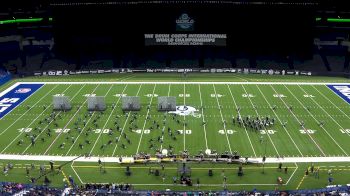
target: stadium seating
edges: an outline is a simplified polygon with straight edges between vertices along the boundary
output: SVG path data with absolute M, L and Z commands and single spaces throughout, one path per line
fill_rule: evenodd
M 192 195 L 209 195 L 207 194 L 216 195 L 282 195 L 322 195 L 335 195 L 350 194 L 350 186 L 335 186 L 327 188 L 311 190 L 280 191 L 257 191 L 255 188 L 251 191 L 194 191 L 190 192 L 178 191 L 150 191 L 146 190 L 142 191 L 136 191 L 132 190 L 132 185 L 128 184 L 87 184 L 84 186 L 77 187 L 73 189 L 52 188 L 45 186 L 38 186 L 27 184 L 16 183 L 6 182 L 2 182 L 0 185 L 0 195 L 6 196 L 9 195 L 61 195 L 64 193 L 69 192 L 69 195 L 107 195 L 111 194 L 118 195 L 163 195 L 185 195 L 183 194 Z

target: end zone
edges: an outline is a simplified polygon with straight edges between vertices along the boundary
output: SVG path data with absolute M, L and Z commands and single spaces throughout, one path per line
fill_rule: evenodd
M 334 85 L 334 84 L 332 85 L 327 85 L 327 87 L 331 89 L 331 90 L 345 101 L 350 104 L 350 85 L 348 84 L 340 84 Z
M 0 120 L 28 98 L 32 95 L 44 85 L 43 83 L 39 84 L 27 84 L 17 83 L 15 84 L 4 91 L 0 93 Z

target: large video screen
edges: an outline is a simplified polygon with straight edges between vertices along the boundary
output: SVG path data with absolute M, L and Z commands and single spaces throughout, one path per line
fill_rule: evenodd
M 142 4 L 102 5 L 80 6 L 57 6 L 53 8 L 56 44 L 65 50 L 101 51 L 108 50 L 116 52 L 136 52 L 164 50 L 169 51 L 175 51 L 190 47 L 202 49 L 223 48 L 235 52 L 251 52 L 259 54 L 271 53 L 292 54 L 298 55 L 310 52 L 312 48 L 312 40 L 314 16 L 311 8 L 302 6 L 291 7 L 274 5 L 273 6 L 243 5 L 239 6 L 228 4 L 205 4 L 195 3 L 191 4 L 175 3 L 144 3 Z

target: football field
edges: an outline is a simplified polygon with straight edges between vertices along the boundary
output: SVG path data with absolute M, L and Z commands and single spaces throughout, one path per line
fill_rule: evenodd
M 28 89 L 33 84 L 37 90 L 0 119 L 0 154 L 33 155 L 49 155 L 72 156 L 85 155 L 109 157 L 131 156 L 140 153 L 148 153 L 153 155 L 166 149 L 168 153 L 179 154 L 186 150 L 191 155 L 208 152 L 208 148 L 213 153 L 237 153 L 244 157 L 312 157 L 350 156 L 350 105 L 326 83 L 280 82 L 197 82 L 193 81 L 180 82 L 130 82 L 29 82 L 15 83 L 13 88 L 17 85 L 30 85 L 20 89 Z M 157 101 L 159 96 L 176 96 L 177 111 L 170 113 L 157 111 Z M 87 112 L 87 96 L 104 96 L 108 108 L 103 112 Z M 121 100 L 122 96 L 140 96 L 141 111 L 125 112 L 121 111 Z M 69 96 L 73 107 L 71 111 L 52 111 L 52 101 L 55 96 Z M 11 102 L 1 102 L 6 105 Z M 6 90 L 2 95 L 6 97 Z

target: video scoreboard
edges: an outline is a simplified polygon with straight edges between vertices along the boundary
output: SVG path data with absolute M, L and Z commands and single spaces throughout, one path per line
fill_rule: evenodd
M 235 52 L 252 52 L 256 54 L 275 53 L 298 55 L 308 53 L 312 50 L 314 14 L 312 6 L 298 5 L 291 6 L 281 5 L 242 5 L 219 3 L 160 3 L 151 1 L 140 3 L 128 3 L 112 5 L 101 4 L 97 5 L 77 5 L 53 6 L 55 37 L 55 44 L 66 50 L 89 51 L 95 51 L 134 52 L 140 53 L 159 50 L 176 51 L 186 48 L 194 48 L 203 50 L 219 48 Z

